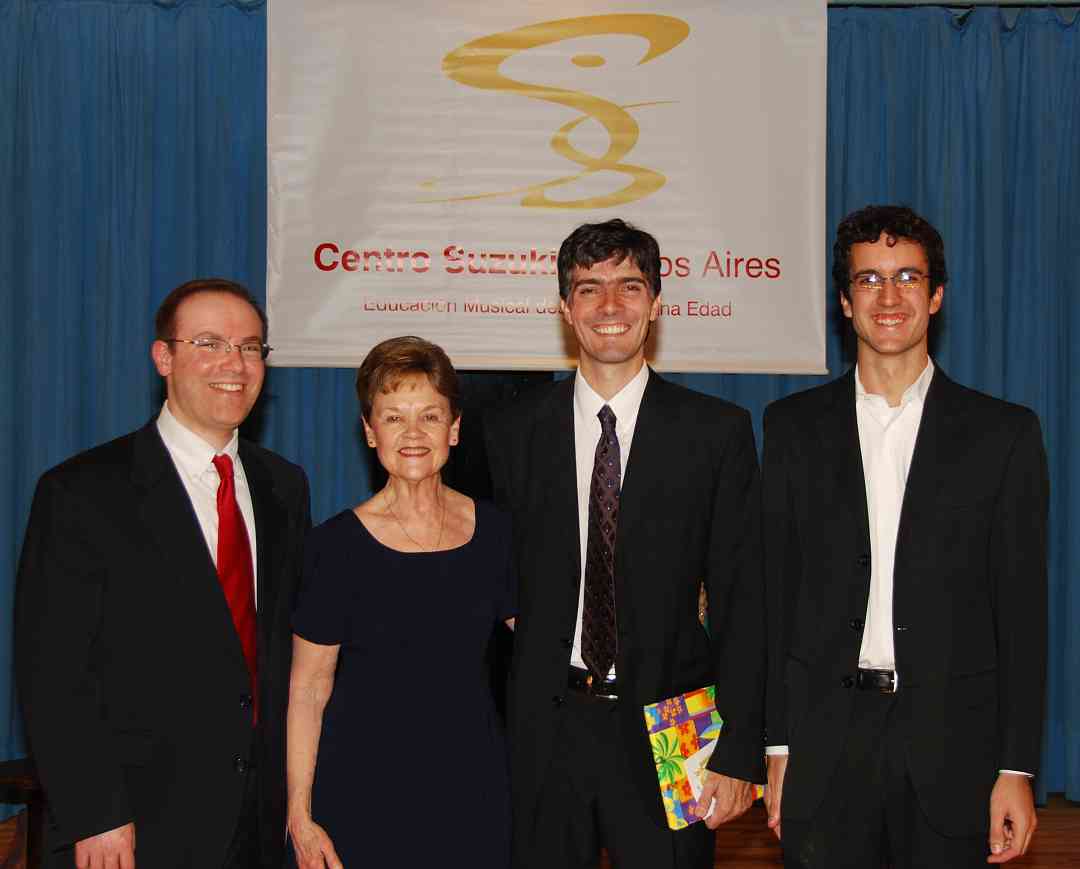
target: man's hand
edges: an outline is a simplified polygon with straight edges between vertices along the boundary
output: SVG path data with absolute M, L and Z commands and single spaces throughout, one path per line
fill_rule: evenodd
M 764 796 L 764 800 L 768 816 L 768 827 L 772 829 L 778 840 L 781 840 L 781 807 L 783 786 L 788 758 L 787 753 L 767 756 L 767 784 Z
M 1033 835 L 1037 826 L 1037 820 L 1030 780 L 1027 776 L 1011 773 L 1000 773 L 992 791 L 990 803 L 990 823 L 989 844 L 991 852 L 986 861 L 991 864 L 1004 863 L 1027 853 Z
M 132 822 L 119 827 L 75 842 L 75 869 L 135 869 L 135 828 Z
M 697 817 L 705 819 L 706 826 L 710 829 L 715 829 L 720 825 L 736 818 L 742 814 L 751 806 L 754 796 L 754 788 L 751 782 L 732 778 L 706 770 L 701 795 L 694 810 Z M 706 817 L 711 801 L 715 797 L 716 805 L 711 814 Z
M 288 824 L 289 833 L 292 839 L 294 852 L 299 869 L 343 869 L 343 863 L 337 855 L 331 840 L 326 831 L 309 817 L 290 817 Z

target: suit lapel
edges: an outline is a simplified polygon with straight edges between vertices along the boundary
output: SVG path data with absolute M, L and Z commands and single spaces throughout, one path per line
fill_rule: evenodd
M 141 521 L 148 530 L 168 563 L 176 566 L 177 572 L 185 576 L 196 576 L 208 583 L 218 584 L 217 574 L 208 548 L 192 506 L 175 467 L 156 429 L 156 425 L 152 422 L 136 435 L 134 481 L 141 495 L 138 507 Z
M 663 411 L 668 384 L 650 369 L 649 375 L 638 412 L 630 452 L 626 459 L 619 501 L 619 519 L 617 529 L 616 558 L 625 557 L 626 543 L 634 538 L 634 529 L 639 527 L 643 519 L 647 520 L 649 507 L 641 493 L 663 489 L 665 480 L 657 478 L 668 472 L 664 460 L 672 443 L 679 442 L 666 437 L 664 430 L 666 415 Z M 616 569 L 617 578 L 625 575 L 625 570 Z
M 280 542 L 278 530 L 285 527 L 285 519 L 274 490 L 273 480 L 248 443 L 240 440 L 239 453 L 251 495 L 255 519 L 256 533 L 256 555 L 257 611 L 259 630 L 259 648 L 267 648 L 269 626 L 274 622 L 272 615 L 275 611 L 280 583 L 275 581 L 275 567 L 279 562 L 277 555 L 277 547 Z
M 954 465 L 959 452 L 966 448 L 964 439 L 960 437 L 956 424 L 956 402 L 950 398 L 955 386 L 939 368 L 935 368 L 934 375 L 927 393 L 904 492 L 897 537 L 896 564 L 898 568 L 912 541 L 913 528 L 921 514 L 927 513 L 941 490 L 943 477 L 949 468 Z
M 167 604 L 169 595 L 182 593 L 196 599 L 194 611 L 205 612 L 208 622 L 204 627 L 221 635 L 230 637 L 229 648 L 234 648 L 237 665 L 246 669 L 241 648 L 213 561 L 189 498 L 177 471 L 157 430 L 156 423 L 152 421 L 137 433 L 134 448 L 132 479 L 136 492 L 138 518 L 161 555 L 160 563 L 166 566 L 165 573 L 175 585 L 166 589 L 162 600 Z
M 580 578 L 582 570 L 580 552 L 576 454 L 573 399 L 575 374 L 558 385 L 550 394 L 550 399 L 539 420 L 537 430 L 540 439 L 536 441 L 536 456 L 540 467 L 546 467 L 548 471 L 538 477 L 540 484 L 548 488 L 547 498 L 552 512 L 551 520 L 555 527 L 554 539 L 567 541 L 569 558 L 573 576 Z
M 943 492 L 963 488 L 963 481 L 956 479 L 952 469 L 962 465 L 965 454 L 971 447 L 956 385 L 936 367 L 926 398 L 906 483 L 899 522 L 894 562 L 893 593 L 893 621 L 898 627 L 896 650 L 897 669 L 908 674 L 909 685 L 940 668 L 940 661 L 929 660 L 935 645 L 916 641 L 916 638 L 941 637 L 948 631 L 951 614 L 950 578 L 925 568 L 927 552 L 934 552 L 940 535 L 952 533 L 950 528 L 942 529 L 936 503 Z M 913 635 L 905 632 L 915 622 L 919 632 Z
M 854 368 L 827 386 L 826 407 L 818 420 L 818 432 L 821 443 L 820 455 L 823 465 L 832 474 L 838 496 L 835 503 L 850 506 L 853 521 L 863 547 L 862 552 L 869 553 L 870 541 L 865 482 L 855 405 Z
M 826 612 L 865 612 L 869 595 L 871 571 L 870 567 L 871 545 L 866 488 L 856 412 L 854 368 L 826 386 L 822 411 L 817 423 L 818 448 L 817 453 L 821 466 L 820 473 L 811 469 L 810 480 L 818 478 L 824 502 L 836 510 L 835 527 L 843 529 L 841 538 L 831 542 L 840 563 L 855 563 L 847 581 L 825 583 L 823 589 Z

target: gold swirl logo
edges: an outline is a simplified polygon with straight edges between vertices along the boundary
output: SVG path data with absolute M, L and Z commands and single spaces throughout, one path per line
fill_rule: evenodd
M 667 100 L 620 105 L 587 93 L 514 80 L 499 72 L 504 63 L 521 52 L 573 38 L 601 35 L 628 35 L 646 38 L 649 45 L 638 66 L 669 52 L 689 36 L 689 24 L 678 18 L 653 14 L 615 14 L 573 18 L 544 22 L 480 38 L 459 46 L 443 58 L 443 73 L 458 83 L 484 90 L 495 90 L 553 103 L 576 110 L 582 114 L 559 128 L 550 140 L 552 151 L 581 167 L 581 171 L 545 182 L 502 191 L 428 200 L 432 202 L 466 201 L 520 195 L 522 207 L 577 209 L 594 209 L 620 206 L 643 198 L 659 190 L 667 182 L 664 175 L 652 169 L 623 162 L 638 142 L 640 129 L 629 109 L 672 102 Z M 629 177 L 627 185 L 612 193 L 567 201 L 548 198 L 548 191 L 601 171 L 616 172 Z M 606 151 L 598 157 L 581 151 L 570 142 L 571 132 L 587 119 L 594 119 L 604 128 L 609 140 Z M 601 55 L 583 54 L 572 57 L 571 62 L 582 68 L 602 66 L 607 60 Z

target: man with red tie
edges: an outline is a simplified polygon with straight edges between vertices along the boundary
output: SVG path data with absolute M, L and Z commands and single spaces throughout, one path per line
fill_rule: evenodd
M 45 866 L 114 869 L 134 867 L 263 867 L 281 863 L 285 829 L 284 718 L 290 663 L 290 615 L 304 534 L 310 525 L 307 479 L 300 468 L 238 437 L 237 428 L 249 414 L 262 388 L 267 352 L 265 315 L 245 288 L 226 279 L 201 279 L 182 284 L 167 296 L 156 315 L 152 359 L 166 386 L 166 400 L 159 415 L 140 430 L 76 456 L 43 475 L 36 491 L 20 562 L 16 598 L 16 670 L 30 747 L 51 808 Z

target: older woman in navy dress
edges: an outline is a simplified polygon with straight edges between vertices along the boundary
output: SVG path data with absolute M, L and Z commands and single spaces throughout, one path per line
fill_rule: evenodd
M 366 438 L 390 476 L 385 487 L 369 500 L 328 520 L 312 532 L 306 552 L 304 580 L 294 620 L 294 654 L 288 713 L 288 825 L 296 863 L 301 868 L 415 865 L 419 847 L 455 865 L 504 869 L 509 863 L 509 824 L 506 769 L 502 734 L 484 658 L 494 628 L 514 614 L 508 517 L 489 503 L 474 501 L 442 484 L 440 472 L 459 434 L 460 412 L 456 374 L 442 349 L 417 337 L 386 340 L 373 349 L 358 371 L 357 386 Z

